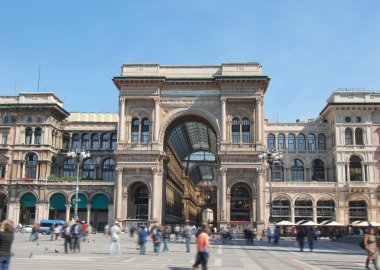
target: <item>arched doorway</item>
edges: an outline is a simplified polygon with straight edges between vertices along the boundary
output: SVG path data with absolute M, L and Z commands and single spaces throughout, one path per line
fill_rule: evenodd
M 6 194 L 2 193 L 0 193 L 0 221 L 5 220 L 7 217 L 7 210 L 8 200 Z
M 291 205 L 290 201 L 287 197 L 283 196 L 278 196 L 274 198 L 272 205 L 272 222 L 275 223 L 281 222 L 282 220 L 291 221 Z
M 95 195 L 92 199 L 91 206 L 91 211 L 90 224 L 98 231 L 103 231 L 105 226 L 108 222 L 108 213 L 109 201 L 108 197 L 104 194 L 99 193 Z
M 216 200 L 213 199 L 216 189 L 216 182 L 217 178 L 216 174 L 217 138 L 216 132 L 210 123 L 201 117 L 196 115 L 188 115 L 179 118 L 173 121 L 166 130 L 164 140 L 164 149 L 167 157 L 164 161 L 163 185 L 164 189 L 163 194 L 163 200 L 164 204 L 162 216 L 162 223 L 167 224 L 182 224 L 185 222 L 192 224 L 200 224 L 202 220 L 203 209 L 209 208 L 216 214 Z
M 230 202 L 230 223 L 235 224 L 246 224 L 251 222 L 252 218 L 250 213 L 252 212 L 251 207 L 252 207 L 251 198 L 250 193 L 251 195 L 250 188 L 247 186 L 239 183 L 232 186 L 230 193 L 231 197 Z
M 142 182 L 137 182 L 132 185 L 128 194 L 132 194 L 128 197 L 129 201 L 128 206 L 128 211 L 127 215 L 128 219 L 139 220 L 142 222 L 147 222 L 149 217 L 149 190 L 146 184 Z
M 304 220 L 305 221 L 312 221 L 313 219 L 313 204 L 310 198 L 309 198 L 303 197 L 305 198 L 298 198 L 295 202 L 295 222 L 297 223 Z
M 367 204 L 365 200 L 353 200 L 348 202 L 349 212 L 349 222 L 350 224 L 355 221 L 366 221 L 367 219 Z
M 26 193 L 21 197 L 20 202 L 20 215 L 19 222 L 22 224 L 31 224 L 35 222 L 36 204 L 37 199 L 33 193 Z
M 61 193 L 55 193 L 50 197 L 49 214 L 49 219 L 52 220 L 66 220 L 66 208 L 67 200 L 65 196 Z

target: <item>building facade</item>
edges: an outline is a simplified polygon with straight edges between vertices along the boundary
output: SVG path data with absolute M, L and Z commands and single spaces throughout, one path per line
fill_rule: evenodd
M 291 123 L 271 123 L 264 119 L 264 98 L 271 79 L 263 74 L 260 63 L 225 63 L 211 66 L 162 66 L 158 64 L 123 64 L 120 76 L 112 78 L 119 92 L 119 113 L 70 113 L 64 110 L 62 101 L 52 93 L 22 93 L 18 96 L 0 97 L 0 112 L 2 140 L 0 146 L 0 203 L 1 219 L 9 218 L 22 223 L 29 223 L 43 219 L 70 219 L 73 214 L 76 181 L 76 161 L 66 155 L 70 149 L 87 149 L 92 155 L 79 164 L 80 185 L 78 208 L 80 218 L 88 221 L 101 230 L 106 223 L 114 219 L 122 220 L 124 225 L 140 223 L 158 224 L 209 223 L 225 226 L 229 224 L 268 226 L 271 197 L 273 222 L 284 220 L 296 222 L 311 220 L 318 222 L 333 220 L 348 224 L 358 220 L 380 221 L 378 188 L 380 177 L 380 94 L 367 91 L 334 91 L 316 119 Z M 264 149 L 278 149 L 284 157 L 270 166 L 258 158 Z

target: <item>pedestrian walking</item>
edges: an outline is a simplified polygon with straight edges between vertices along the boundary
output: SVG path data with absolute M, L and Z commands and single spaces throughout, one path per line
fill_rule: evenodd
M 146 243 L 148 235 L 148 234 L 144 227 L 142 226 L 141 226 L 137 234 L 138 234 L 138 243 L 140 247 L 140 255 L 145 255 L 146 253 Z
M 72 249 L 72 247 L 71 232 L 70 221 L 67 221 L 65 225 L 62 228 L 61 236 L 64 240 L 64 250 L 66 254 L 68 253 L 68 249 L 69 249 L 71 253 Z
M 268 227 L 266 232 L 267 240 L 268 238 L 268 243 L 271 243 L 272 236 L 272 232 L 270 228 Z
M 121 231 L 119 226 L 119 222 L 117 221 L 115 221 L 113 225 L 110 229 L 110 235 L 111 241 L 110 250 L 110 254 L 112 254 L 113 250 L 114 247 L 116 246 L 118 256 L 119 255 L 121 255 L 120 244 L 120 233 Z
M 175 235 L 175 239 L 176 243 L 179 243 L 180 230 L 180 226 L 177 224 L 176 226 L 175 224 L 174 231 Z
M 57 224 L 55 224 L 53 232 L 55 239 L 56 240 L 58 240 L 59 234 L 60 236 L 61 227 Z
M 38 223 L 34 223 L 32 227 L 32 231 L 30 235 L 30 239 L 29 240 L 33 242 L 36 241 L 38 241 L 38 235 L 39 227 Z
M 307 233 L 307 238 L 309 246 L 309 251 L 312 252 L 314 247 L 314 242 L 316 238 L 316 234 L 313 228 L 309 228 L 308 232 Z
M 162 233 L 163 243 L 163 248 L 162 252 L 169 251 L 168 244 L 168 243 L 170 240 L 170 230 L 169 226 L 165 226 Z
M 0 233 L 0 268 L 3 270 L 9 270 L 10 261 L 11 257 L 11 248 L 14 238 L 14 233 L 12 229 L 13 222 L 10 220 L 4 220 L 1 225 L 2 229 Z
M 279 244 L 279 240 L 281 235 L 281 232 L 279 226 L 276 226 L 276 227 L 274 231 L 274 240 L 273 244 L 277 245 Z
M 378 254 L 378 249 L 376 240 L 376 236 L 373 228 L 370 228 L 369 227 L 368 232 L 364 237 L 364 246 L 367 251 L 366 268 L 366 269 L 370 269 L 369 264 L 370 260 L 372 261 L 374 265 L 376 270 L 378 270 L 377 264 Z
M 297 228 L 296 241 L 298 244 L 301 252 L 303 252 L 304 244 L 305 233 L 304 233 L 303 229 L 299 228 L 298 230 Z
M 253 245 L 253 237 L 252 230 L 249 228 L 245 228 L 244 231 L 244 237 L 246 240 L 246 244 L 249 245 Z
M 190 249 L 191 241 L 193 233 L 193 228 L 187 223 L 185 223 L 184 229 L 184 233 L 186 248 L 186 252 L 190 252 Z
M 108 236 L 109 234 L 109 224 L 107 223 L 104 227 L 104 235 Z
M 192 268 L 193 270 L 198 269 L 198 265 L 202 265 L 202 270 L 207 270 L 207 266 L 208 262 L 210 249 L 209 238 L 209 230 L 208 225 L 202 225 L 200 232 L 199 232 L 196 240 L 197 246 L 197 253 L 196 257 L 195 262 Z
M 71 227 L 71 238 L 73 251 L 74 253 L 78 252 L 79 254 L 80 250 L 80 240 L 81 228 L 80 221 L 78 220 L 76 220 L 74 224 Z

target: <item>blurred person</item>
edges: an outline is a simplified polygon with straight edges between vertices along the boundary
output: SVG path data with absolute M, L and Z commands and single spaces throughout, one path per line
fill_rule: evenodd
M 108 236 L 109 234 L 109 224 L 107 223 L 104 227 L 104 235 Z
M 120 226 L 118 221 L 115 221 L 113 226 L 110 229 L 110 235 L 111 241 L 110 250 L 110 254 L 112 254 L 114 246 L 116 246 L 117 250 L 117 254 L 120 255 L 121 255 L 120 246 L 120 232 L 121 234 Z
M 366 269 L 370 269 L 369 266 L 370 259 L 372 261 L 374 265 L 376 270 L 378 270 L 377 263 L 378 253 L 378 249 L 376 240 L 376 236 L 373 228 L 369 228 L 367 234 L 365 234 L 364 239 L 364 246 L 367 252 L 366 267 Z
M 268 238 L 268 243 L 271 243 L 272 236 L 272 232 L 270 228 L 268 227 L 266 232 L 267 240 Z
M 192 268 L 193 270 L 197 269 L 200 264 L 202 265 L 202 270 L 207 270 L 207 266 L 208 262 L 210 249 L 209 238 L 209 230 L 208 225 L 202 225 L 202 226 L 199 232 L 196 240 L 197 246 L 197 253 L 196 257 L 195 262 Z
M 14 223 L 10 220 L 4 220 L 1 225 L 2 230 L 0 233 L 0 266 L 2 270 L 9 270 L 10 261 L 11 257 L 11 248 L 14 238 L 14 232 L 12 228 L 13 224 Z
M 71 234 L 71 225 L 70 221 L 67 221 L 65 225 L 62 228 L 61 236 L 64 240 L 64 250 L 66 254 L 68 253 L 68 249 L 69 249 L 71 253 L 72 249 L 72 245 Z
M 72 247 L 74 253 L 78 252 L 79 254 L 80 252 L 80 241 L 81 227 L 79 219 L 78 221 L 77 219 L 73 225 L 71 225 L 71 232 L 70 230 L 71 235 Z
M 298 244 L 301 252 L 303 252 L 304 245 L 304 241 L 305 235 L 304 230 L 301 228 L 299 228 L 298 230 L 297 228 L 296 241 Z
M 274 232 L 274 240 L 273 244 L 279 245 L 277 244 L 279 244 L 279 240 L 281 235 L 281 232 L 279 226 L 276 226 Z
M 162 252 L 169 251 L 168 244 L 168 243 L 170 240 L 170 230 L 169 226 L 165 226 L 162 233 L 163 243 L 163 248 Z
M 176 224 L 174 228 L 175 240 L 178 244 L 179 242 L 180 230 L 180 226 L 177 224 L 177 226 Z
M 144 227 L 142 226 L 141 226 L 137 234 L 138 234 L 138 243 L 140 247 L 140 255 L 145 255 L 146 253 L 146 243 L 148 235 L 148 234 Z
M 162 226 L 157 228 L 156 229 L 152 239 L 153 240 L 154 248 L 154 253 L 157 255 L 159 255 L 161 242 L 162 236 L 162 232 L 163 228 Z
M 55 224 L 52 235 L 56 236 L 55 237 L 55 240 L 57 240 L 59 236 L 61 231 L 61 227 L 57 224 Z
M 193 234 L 193 230 L 191 226 L 187 223 L 185 223 L 184 229 L 184 233 L 186 248 L 186 252 L 190 252 L 190 248 L 191 240 Z
M 316 238 L 316 234 L 313 228 L 309 228 L 308 232 L 307 233 L 307 238 L 309 246 L 309 251 L 312 252 L 314 247 L 314 242 Z

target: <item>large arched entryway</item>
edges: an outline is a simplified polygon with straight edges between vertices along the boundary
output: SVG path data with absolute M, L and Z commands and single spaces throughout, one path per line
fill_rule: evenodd
M 108 222 L 108 215 L 109 201 L 108 197 L 104 194 L 99 193 L 95 195 L 92 199 L 91 204 L 91 211 L 90 224 L 98 231 L 103 231 L 105 226 Z
M 202 221 L 202 214 L 204 209 L 211 209 L 213 214 L 217 212 L 216 188 L 217 174 L 216 176 L 217 136 L 215 130 L 209 122 L 202 118 L 196 115 L 188 115 L 179 118 L 172 122 L 166 130 L 164 141 L 164 149 L 167 157 L 164 161 L 163 185 L 164 189 L 163 194 L 163 218 L 162 222 L 165 224 L 182 224 L 185 222 L 192 224 L 200 224 Z M 212 220 L 216 223 L 216 218 Z
M 36 209 L 36 202 L 37 200 L 34 194 L 29 192 L 29 193 L 24 194 L 20 199 L 20 213 L 19 222 L 22 224 L 31 224 L 35 222 L 36 221 L 35 217 Z
M 148 221 L 149 217 L 149 191 L 148 187 L 145 183 L 141 182 L 135 182 L 129 189 L 128 194 L 130 194 L 128 197 L 128 207 L 127 214 L 128 220 L 136 220 L 143 223 Z
M 49 212 L 49 219 L 52 220 L 66 220 L 66 210 L 67 200 L 65 196 L 61 193 L 55 193 L 50 197 Z
M 251 193 L 252 195 L 251 189 L 245 184 L 238 183 L 231 187 L 230 196 L 230 224 L 248 224 L 252 222 L 252 216 L 251 218 L 252 208 L 252 204 L 251 197 L 252 199 Z

